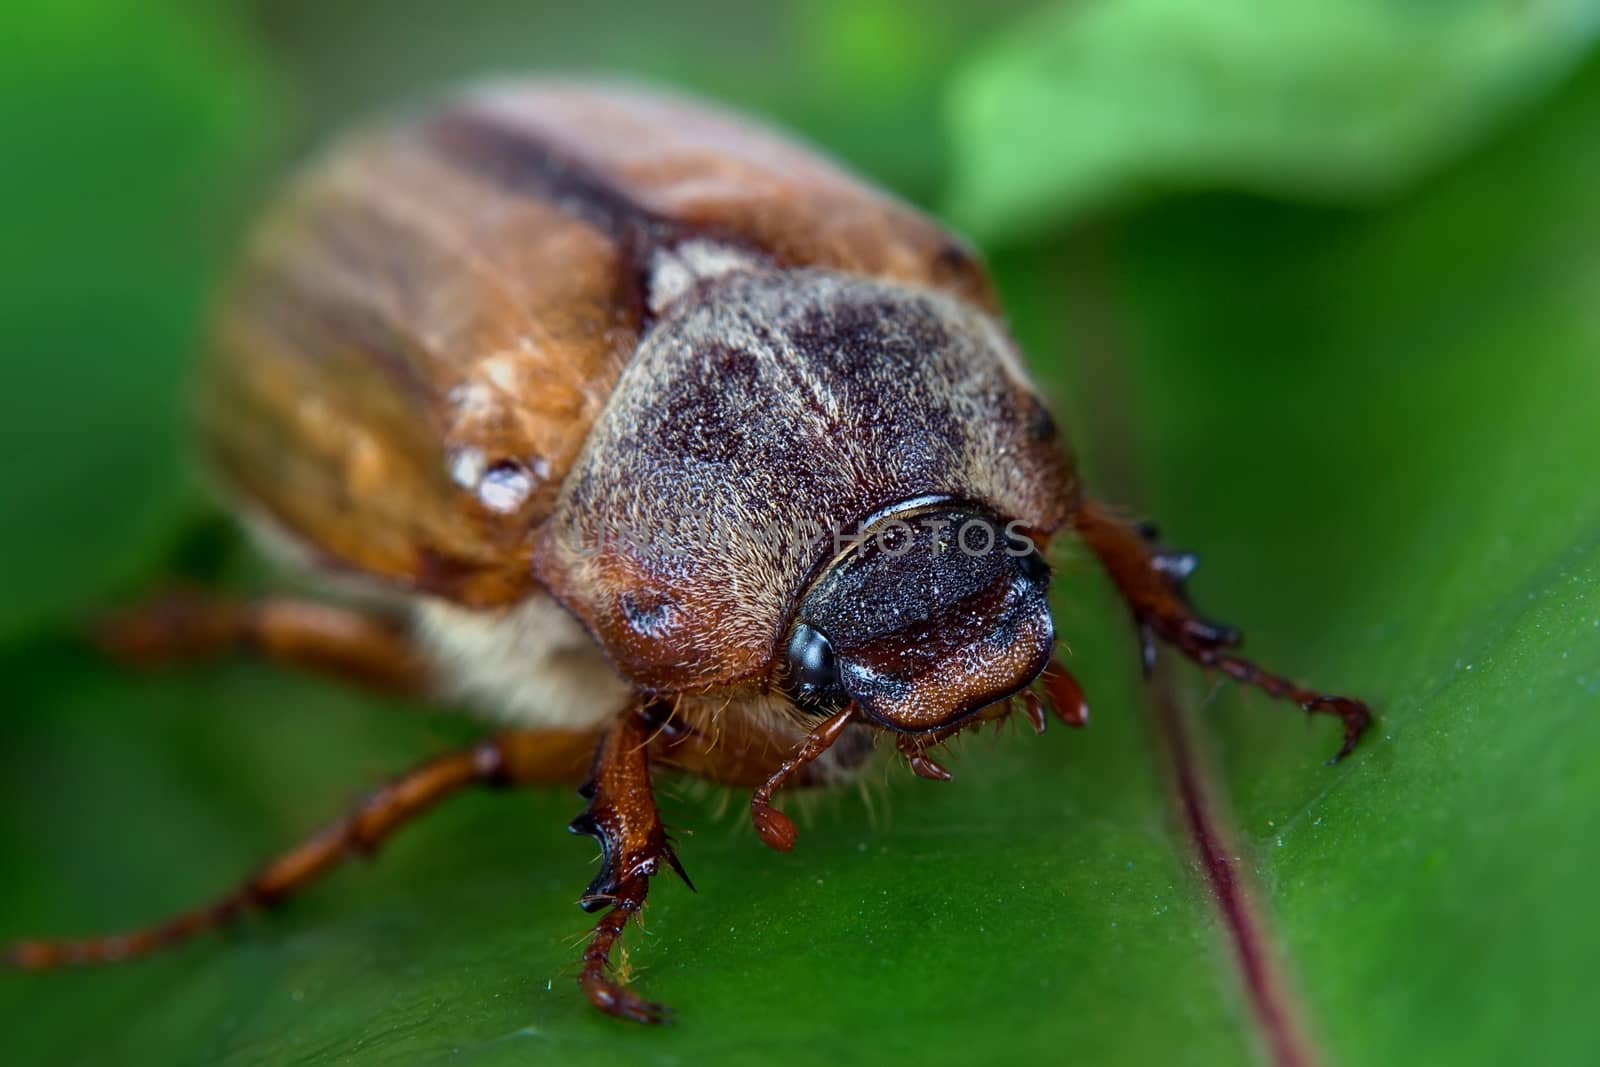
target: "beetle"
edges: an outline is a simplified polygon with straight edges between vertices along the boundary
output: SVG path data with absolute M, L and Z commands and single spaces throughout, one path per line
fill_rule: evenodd
M 667 1016 L 613 976 L 612 952 L 664 867 L 689 881 L 655 808 L 653 767 L 753 789 L 750 814 L 760 841 L 786 852 L 797 831 L 772 801 L 778 788 L 849 781 L 887 736 L 919 776 L 949 778 L 930 752 L 963 729 L 1019 712 L 1042 732 L 1047 711 L 1081 725 L 1088 706 L 1057 658 L 1046 553 L 1055 538 L 1077 537 L 1103 565 L 1137 625 L 1147 671 L 1159 644 L 1343 725 L 1341 759 L 1371 721 L 1365 703 L 1305 689 L 1238 656 L 1239 632 L 1199 617 L 1182 592 L 1195 561 L 1090 497 L 1002 322 L 994 288 L 973 250 L 931 221 L 786 138 L 709 106 L 660 92 L 574 81 L 491 84 L 345 138 L 298 175 L 255 233 L 225 294 L 199 378 L 201 434 L 223 495 L 272 556 L 326 580 L 329 599 L 167 597 L 113 618 L 105 642 L 121 656 L 146 663 L 240 649 L 377 688 L 464 703 L 496 725 L 482 742 L 415 767 L 217 901 L 165 923 L 118 937 L 16 943 L 6 957 L 25 969 L 124 959 L 184 940 L 297 892 L 348 854 L 368 851 L 422 810 L 465 787 L 580 782 L 587 807 L 570 828 L 598 839 L 603 862 L 579 904 L 601 915 L 582 955 L 579 985 L 600 1011 L 647 1023 Z

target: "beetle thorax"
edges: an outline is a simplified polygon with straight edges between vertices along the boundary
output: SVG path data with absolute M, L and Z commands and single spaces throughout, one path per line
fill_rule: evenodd
M 1069 495 L 1070 471 L 1002 329 L 984 312 L 924 289 L 821 271 L 735 270 L 696 282 L 646 334 L 562 489 L 535 556 L 540 579 L 574 612 L 633 683 L 666 691 L 706 690 L 771 674 L 782 634 L 808 581 L 867 517 L 905 500 L 932 497 L 968 499 L 1041 533 L 1054 529 Z

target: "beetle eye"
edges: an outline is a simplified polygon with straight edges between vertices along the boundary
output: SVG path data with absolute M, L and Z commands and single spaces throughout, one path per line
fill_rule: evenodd
M 842 705 L 847 698 L 842 686 L 837 659 L 831 643 L 822 632 L 802 622 L 795 627 L 787 649 L 787 660 L 782 681 L 784 689 L 799 707 L 813 711 L 831 711 Z

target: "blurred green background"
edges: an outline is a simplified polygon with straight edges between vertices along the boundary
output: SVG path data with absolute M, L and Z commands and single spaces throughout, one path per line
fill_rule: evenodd
M 134 678 L 103 663 L 73 636 L 81 614 L 185 576 L 248 586 L 271 582 L 197 488 L 183 390 L 208 296 L 251 214 L 289 165 L 340 124 L 469 78 L 518 70 L 598 70 L 685 86 L 772 118 L 957 225 L 991 256 L 1016 331 L 1103 494 L 1160 519 L 1169 539 L 1204 554 L 1194 592 L 1213 614 L 1245 626 L 1261 659 L 1374 700 L 1382 720 L 1354 758 L 1330 770 L 1331 729 L 1179 668 L 1183 713 L 1256 899 L 1305 1054 L 1327 1063 L 1593 1063 L 1600 772 L 1600 68 L 1594 0 L 1346 0 L 1270 5 L 1231 0 L 619 4 L 66 0 L 0 14 L 0 677 L 0 936 L 113 930 L 207 898 L 386 775 L 473 732 L 458 716 L 385 703 L 239 661 Z M 563 792 L 463 799 L 274 916 L 157 960 L 100 972 L 0 977 L 0 1044 L 9 1063 L 515 1063 L 1247 1062 L 1271 1057 L 1171 796 L 1167 753 L 1121 612 L 1086 561 L 1061 558 L 1060 624 L 1096 712 L 1092 730 L 964 744 L 941 787 L 887 767 L 866 792 L 800 802 L 802 841 L 791 857 L 766 852 L 726 798 L 671 784 L 664 804 L 700 893 L 662 884 L 628 958 L 647 992 L 679 1008 L 672 1030 L 630 1029 L 585 1010 L 573 981 L 592 846 L 562 832 L 578 801 Z

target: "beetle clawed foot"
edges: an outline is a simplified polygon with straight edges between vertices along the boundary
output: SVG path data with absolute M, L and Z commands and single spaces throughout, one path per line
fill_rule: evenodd
M 1334 763 L 1350 753 L 1373 718 L 1368 706 L 1354 699 L 1315 693 L 1232 652 L 1243 642 L 1240 631 L 1197 616 L 1182 587 L 1197 565 L 1192 554 L 1168 551 L 1156 545 L 1154 527 L 1123 521 L 1091 501 L 1074 516 L 1076 529 L 1099 560 L 1130 609 L 1138 632 L 1143 663 L 1147 676 L 1155 666 L 1157 642 L 1169 644 L 1200 666 L 1220 671 L 1233 680 L 1260 689 L 1275 698 L 1294 704 L 1308 713 L 1337 716 L 1343 724 L 1343 740 Z
M 1372 714 L 1368 706 L 1361 701 L 1341 696 L 1319 695 L 1300 703 L 1301 709 L 1310 714 L 1327 714 L 1339 717 L 1343 725 L 1343 742 L 1336 754 L 1325 762 L 1330 766 L 1338 763 L 1351 753 L 1362 735 L 1371 724 Z
M 1312 692 L 1245 659 L 1222 651 L 1216 646 L 1198 642 L 1181 640 L 1173 643 L 1188 657 L 1203 666 L 1220 670 L 1234 681 L 1254 687 L 1277 699 L 1292 702 L 1309 714 L 1325 714 L 1339 718 L 1343 725 L 1343 739 L 1340 749 L 1327 763 L 1336 764 L 1350 754 L 1372 721 L 1372 713 L 1366 704 L 1353 698 Z
M 579 985 L 592 1005 L 609 1015 L 635 1022 L 653 1025 L 671 1023 L 672 1011 L 664 1005 L 642 999 L 629 992 L 611 976 L 610 953 L 630 919 L 642 910 L 647 885 L 642 878 L 620 887 L 619 892 L 601 902 L 613 908 L 600 920 L 582 957 L 583 966 L 579 978 Z
M 674 1020 L 674 1014 L 671 1008 L 660 1003 L 645 1000 L 630 993 L 602 972 L 595 977 L 586 972 L 580 983 L 590 1003 L 601 1011 L 618 1018 L 647 1025 L 670 1025 Z

